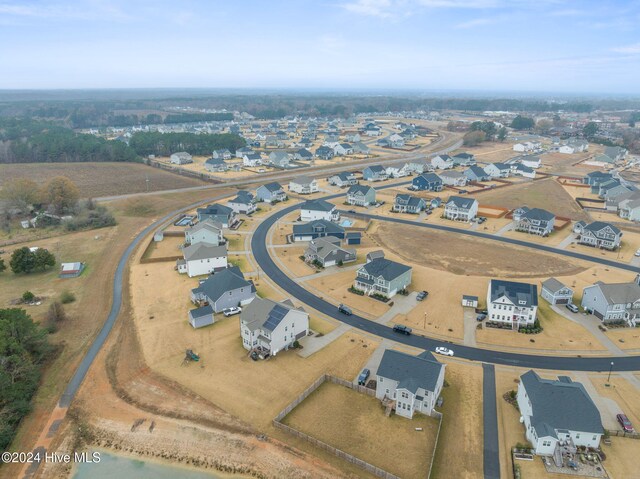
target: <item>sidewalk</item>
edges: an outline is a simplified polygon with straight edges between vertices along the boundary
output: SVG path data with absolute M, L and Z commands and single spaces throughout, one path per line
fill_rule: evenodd
M 371 355 L 367 362 L 362 369 L 366 368 L 370 370 L 370 375 L 369 379 L 375 379 L 376 374 L 383 355 L 386 350 L 392 347 L 393 343 L 390 339 L 383 339 L 378 346 Z M 353 381 L 355 384 L 361 371 L 359 371 Z
M 382 324 L 386 324 L 392 320 L 397 314 L 407 314 L 416 306 L 417 302 L 416 297 L 418 292 L 413 292 L 406 296 L 399 295 L 394 296 L 392 300 L 394 304 L 389 310 L 375 320 L 376 323 Z
M 577 234 L 576 234 L 572 232 L 565 238 L 555 247 L 558 249 L 565 249 L 577 239 Z
M 515 226 L 513 221 L 501 228 L 501 229 L 494 233 L 495 236 L 501 236 L 505 233 L 514 229 Z
M 352 329 L 352 327 L 346 324 L 342 323 L 332 331 L 329 333 L 320 337 L 310 336 L 306 336 L 298 341 L 304 348 L 298 352 L 299 356 L 306 358 L 318 351 L 322 349 L 345 333 Z

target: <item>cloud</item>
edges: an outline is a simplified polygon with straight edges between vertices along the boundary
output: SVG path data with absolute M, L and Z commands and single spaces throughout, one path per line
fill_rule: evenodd
M 478 18 L 460 23 L 455 26 L 455 28 L 460 29 L 467 29 L 490 24 L 496 23 L 497 19 L 493 18 Z
M 0 3 L 0 17 L 8 18 L 57 19 L 64 20 L 68 19 L 75 20 L 81 19 L 88 20 L 95 19 L 102 20 L 106 19 L 113 20 L 126 20 L 131 18 L 113 2 L 102 0 L 87 0 L 75 5 L 62 4 L 58 3 L 30 3 L 22 2 L 18 3 L 6 2 Z
M 634 44 L 617 47 L 611 49 L 612 51 L 617 53 L 632 54 L 640 54 L 640 43 L 636 43 Z
M 341 6 L 348 11 L 354 13 L 367 16 L 371 16 L 385 18 L 392 16 L 394 8 L 398 7 L 397 2 L 389 0 L 357 0 L 353 2 L 344 4 Z

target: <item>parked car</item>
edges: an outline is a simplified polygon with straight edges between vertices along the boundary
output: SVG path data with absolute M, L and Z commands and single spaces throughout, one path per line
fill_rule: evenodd
M 416 297 L 417 301 L 422 301 L 427 298 L 429 293 L 426 291 L 422 291 L 418 293 Z
M 487 316 L 488 315 L 480 313 L 482 314 L 478 314 L 476 318 L 477 321 L 484 321 L 482 320 L 486 319 Z
M 223 313 L 225 317 L 228 317 L 233 315 L 238 314 L 242 311 L 242 308 L 238 307 L 231 307 L 223 310 Z
M 364 369 L 363 369 L 358 378 L 358 384 L 363 386 L 366 385 L 367 379 L 369 378 L 370 374 L 370 370 L 366 368 Z
M 625 432 L 634 432 L 634 428 L 632 424 L 625 414 L 620 413 L 615 416 Z
M 412 331 L 412 329 L 404 325 L 394 325 L 393 330 L 394 332 L 401 333 L 406 335 L 410 335 Z
M 478 223 L 481 224 L 485 222 L 486 221 L 488 220 L 486 219 L 488 218 L 480 216 L 482 217 L 478 217 Z
M 431 215 L 433 211 L 432 209 L 427 209 L 429 210 L 425 210 L 425 212 L 427 215 Z
M 338 308 L 339 312 L 349 316 L 353 314 L 351 309 L 348 307 L 342 304 L 340 304 Z
M 567 303 L 566 306 L 567 309 L 574 313 L 578 313 L 579 312 L 579 308 L 573 303 Z
M 435 350 L 436 353 L 443 355 L 452 357 L 453 355 L 454 357 L 454 352 L 451 350 L 445 347 L 436 347 Z
M 457 193 L 462 194 L 466 194 L 468 191 L 464 189 L 461 189 L 457 191 L 459 192 Z
M 634 256 L 639 257 L 640 257 L 640 249 L 638 249 L 634 254 Z
M 477 314 L 482 314 L 486 316 L 488 315 L 488 310 L 486 309 L 478 311 L 477 310 L 475 311 L 479 313 Z
M 353 214 L 357 213 L 356 212 L 356 210 L 352 209 L 348 210 L 348 213 Z

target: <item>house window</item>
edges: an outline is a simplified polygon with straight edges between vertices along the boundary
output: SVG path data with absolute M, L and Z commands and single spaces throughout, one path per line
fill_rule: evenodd
M 580 438 L 580 434 L 578 434 L 580 433 L 576 434 L 576 439 L 579 439 Z
M 595 441 L 597 437 L 595 434 L 592 438 L 593 441 Z

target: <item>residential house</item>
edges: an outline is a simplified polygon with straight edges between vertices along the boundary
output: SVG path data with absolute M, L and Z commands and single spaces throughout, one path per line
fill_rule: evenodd
M 444 213 L 444 217 L 447 219 L 466 222 L 471 221 L 477 216 L 478 208 L 478 200 L 467 197 L 455 196 L 450 196 L 448 200 L 445 204 Z
M 341 239 L 329 236 L 315 239 L 310 241 L 308 247 L 304 253 L 305 261 L 312 263 L 316 261 L 323 267 L 329 267 L 335 265 L 340 265 L 356 261 L 357 258 L 355 249 L 347 249 L 341 247 Z
M 397 194 L 393 206 L 392 211 L 402 213 L 406 213 L 417 214 L 427 208 L 426 201 L 422 198 L 421 198 L 407 194 Z
M 217 245 L 201 242 L 199 242 L 183 248 L 183 259 L 177 260 L 177 268 L 179 273 L 186 273 L 190 277 L 198 276 L 212 273 L 227 268 L 227 244 Z
M 532 168 L 525 165 L 521 163 L 516 164 L 515 172 L 516 176 L 520 176 L 533 179 L 536 177 L 536 171 Z
M 257 207 L 255 203 L 256 199 L 253 194 L 247 191 L 241 190 L 234 199 L 228 201 L 227 206 L 233 210 L 237 214 L 244 214 L 249 215 L 256 211 Z
M 383 250 L 374 250 L 367 253 L 365 258 L 367 263 L 375 259 L 384 258 L 385 254 Z
M 431 166 L 435 169 L 441 169 L 439 170 L 449 169 L 453 167 L 453 159 L 448 155 L 442 154 L 444 155 L 438 155 L 431 159 Z
M 369 155 L 370 153 L 370 148 L 365 143 L 358 141 L 352 143 L 353 152 L 354 154 L 365 155 Z
M 170 155 L 170 163 L 180 165 L 188 164 L 193 163 L 193 161 L 192 157 L 189 153 L 185 152 L 177 152 Z
M 301 221 L 310 221 L 322 219 L 330 221 L 338 222 L 340 214 L 337 210 L 337 206 L 322 199 L 317 199 L 313 200 L 306 200 L 300 207 L 301 212 L 300 217 Z
M 345 229 L 334 222 L 322 219 L 302 224 L 297 224 L 293 225 L 293 230 L 292 237 L 294 242 L 307 241 L 322 237 L 333 236 L 341 239 L 345 238 Z
M 308 334 L 309 330 L 309 315 L 301 308 L 296 309 L 289 300 L 278 303 L 271 300 L 257 297 L 244 308 L 240 315 L 240 329 L 243 346 L 246 350 L 255 351 L 261 354 L 275 356 L 280 352 L 293 347 L 294 343 Z
M 206 218 L 206 219 L 185 230 L 185 243 L 189 245 L 193 245 L 201 242 L 214 245 L 220 245 L 225 242 L 222 229 L 222 224 L 210 218 Z
M 351 145 L 347 143 L 336 143 L 333 147 L 335 157 L 336 156 L 341 156 L 350 155 L 354 153 L 354 149 L 353 149 L 352 145 Z
M 274 203 L 286 200 L 287 196 L 284 190 L 280 184 L 276 182 L 272 182 L 261 186 L 256 190 L 256 196 L 259 201 L 263 201 L 269 203 Z
M 553 230 L 555 222 L 555 215 L 545 210 L 538 208 L 529 208 L 525 206 L 513 211 L 513 218 L 516 223 L 515 230 L 543 236 L 548 236 Z
M 439 175 L 444 185 L 456 187 L 462 187 L 466 185 L 468 180 L 467 176 L 462 172 L 454 170 L 447 170 L 440 173 Z
M 469 295 L 463 295 L 462 297 L 462 301 L 461 303 L 463 307 L 467 307 L 476 308 L 478 307 L 479 299 L 477 296 Z
M 424 173 L 412 179 L 412 189 L 420 191 L 441 191 L 443 187 L 443 182 L 441 177 L 434 173 Z
M 362 141 L 361 140 L 361 136 L 356 132 L 352 132 L 354 133 L 347 133 L 345 136 L 345 140 L 348 142 L 353 143 Z
M 531 152 L 536 151 L 541 148 L 541 143 L 533 141 L 527 141 L 525 142 L 517 143 L 513 145 L 512 149 L 514 150 L 512 151 L 523 152 Z
M 368 295 L 380 295 L 389 298 L 395 296 L 398 292 L 406 289 L 411 283 L 412 267 L 383 258 L 377 258 L 366 263 L 357 270 L 354 286 L 355 289 L 363 291 Z
M 603 322 L 626 322 L 629 326 L 634 327 L 640 324 L 640 287 L 638 284 L 639 277 L 637 276 L 634 282 L 606 284 L 602 282 L 598 282 L 591 286 L 584 288 L 581 306 L 587 311 L 593 314 Z
M 367 185 L 356 184 L 351 186 L 347 192 L 346 202 L 351 205 L 360 206 L 368 206 L 376 202 L 376 193 L 375 189 Z
M 529 327 L 533 326 L 537 317 L 538 300 L 537 289 L 537 285 L 525 283 L 492 279 L 489 283 L 487 298 L 488 321 L 511 326 L 512 329 L 517 330 L 523 327 Z
M 262 157 L 260 153 L 254 152 L 249 153 L 245 153 L 243 156 L 243 165 L 247 167 L 255 167 L 263 165 Z
M 640 194 L 636 191 L 633 192 L 618 203 L 618 214 L 621 218 L 636 222 L 640 221 Z
M 298 161 L 309 161 L 313 159 L 313 153 L 305 148 L 302 148 L 297 150 L 294 154 L 294 159 Z
M 618 146 L 606 146 L 604 150 L 604 154 L 610 158 L 615 162 L 622 161 L 626 157 L 627 151 L 625 148 Z
M 223 158 L 210 158 L 205 161 L 204 166 L 206 171 L 213 172 L 224 172 L 229 169 L 228 165 Z
M 363 179 L 366 181 L 381 181 L 389 179 L 384 166 L 378 165 L 371 165 L 364 168 L 363 173 Z
M 334 175 L 328 178 L 329 184 L 341 187 L 351 186 L 357 184 L 358 182 L 354 173 L 348 172 L 342 172 Z
M 236 150 L 235 154 L 236 158 L 242 159 L 245 155 L 255 153 L 253 149 L 249 147 L 245 146 L 240 148 Z
M 419 159 L 417 160 L 412 160 L 405 164 L 405 169 L 410 173 L 421 174 L 430 171 L 430 164 L 425 160 Z
M 211 305 L 207 304 L 196 308 L 189 311 L 188 316 L 188 320 L 191 326 L 195 329 L 201 328 L 209 325 L 214 324 L 215 320 L 214 311 Z
M 285 151 L 272 151 L 269 155 L 269 161 L 272 166 L 279 168 L 289 168 L 291 159 L 289 153 Z
M 405 139 L 400 135 L 395 133 L 384 138 L 377 141 L 376 144 L 383 147 L 390 148 L 400 148 L 404 147 L 405 143 Z
M 232 155 L 230 151 L 227 149 L 219 149 L 212 152 L 212 158 L 217 159 L 221 159 L 226 160 L 231 159 Z
M 587 151 L 589 145 L 587 140 L 579 139 L 574 137 L 568 139 L 565 143 L 558 148 L 558 153 L 569 154 L 573 154 L 581 152 Z
M 385 406 L 393 408 L 397 415 L 411 419 L 416 412 L 432 416 L 444 384 L 445 366 L 434 359 L 429 351 L 416 356 L 387 348 L 384 352 L 376 374 L 376 396 Z
M 347 232 L 345 235 L 345 243 L 348 245 L 360 245 L 361 243 L 362 236 L 361 232 L 357 231 L 353 231 L 351 232 Z
M 469 182 L 476 182 L 489 181 L 492 177 L 487 173 L 486 173 L 484 169 L 478 166 L 470 166 L 466 171 L 465 169 L 464 174 L 467 178 Z
M 386 173 L 389 178 L 398 178 L 408 176 L 409 172 L 405 164 L 401 166 L 397 165 L 391 165 L 386 167 Z
M 599 185 L 613 179 L 612 173 L 603 172 L 599 171 L 595 171 L 587 174 L 583 179 L 583 183 L 587 184 L 592 186 L 592 193 L 597 193 Z M 594 191 L 594 187 L 596 188 Z
M 310 194 L 315 193 L 319 191 L 318 183 L 315 179 L 305 176 L 301 176 L 291 180 L 289 184 L 289 191 L 294 192 L 300 194 Z
M 556 380 L 543 379 L 531 369 L 520 377 L 516 399 L 527 439 L 537 455 L 553 457 L 557 465 L 563 465 L 563 453 L 575 454 L 579 446 L 587 448 L 599 448 L 604 431 L 599 411 L 582 384 L 578 382 L 573 382 L 568 376 L 561 376 Z
M 529 167 L 527 168 L 537 169 L 541 167 L 541 158 L 536 155 L 525 155 L 517 158 L 517 162 L 524 166 Z
M 565 304 L 572 303 L 574 291 L 555 278 L 550 278 L 542 282 L 541 293 L 541 297 L 551 304 L 553 305 L 560 304 Z
M 511 172 L 511 166 L 507 164 L 498 162 L 499 163 L 494 163 L 487 165 L 484 169 L 487 174 L 492 178 L 505 178 L 509 176 Z
M 234 225 L 237 220 L 235 212 L 230 207 L 214 203 L 203 208 L 199 208 L 196 210 L 198 219 L 201 222 L 209 218 L 221 224 L 223 228 L 228 228 Z
M 476 164 L 475 156 L 470 153 L 465 152 L 456 154 L 452 158 L 454 166 L 471 166 Z
M 364 132 L 365 135 L 371 137 L 375 137 L 379 136 L 383 133 L 382 132 L 381 128 L 375 125 L 371 124 L 365 127 Z
M 595 221 L 582 227 L 580 235 L 578 239 L 578 243 L 605 249 L 610 250 L 614 250 L 620 247 L 622 233 L 620 229 L 613 225 L 602 221 Z
M 214 313 L 219 313 L 228 308 L 232 307 L 243 306 L 250 303 L 256 296 L 256 289 L 253 283 L 245 279 L 242 272 L 238 267 L 234 266 L 219 271 L 200 282 L 199 286 L 191 290 L 191 300 L 194 304 L 199 305 L 208 304 Z
M 321 146 L 317 148 L 315 152 L 315 156 L 321 159 L 325 160 L 329 160 L 333 158 L 335 156 L 334 151 L 332 148 L 325 146 Z

